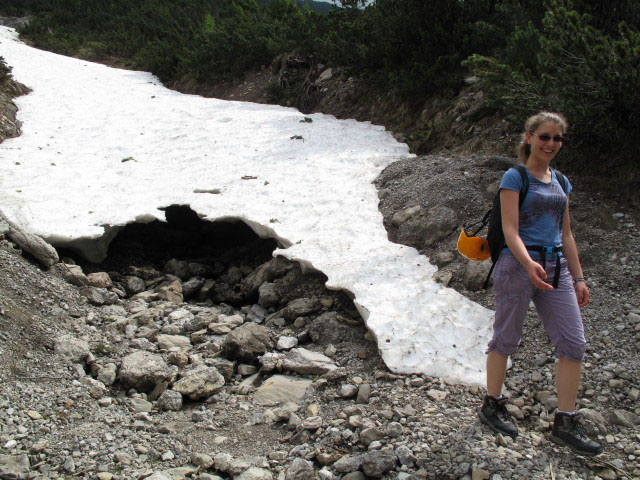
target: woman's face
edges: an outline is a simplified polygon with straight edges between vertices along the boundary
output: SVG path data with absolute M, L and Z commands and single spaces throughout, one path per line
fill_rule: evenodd
M 530 156 L 548 163 L 554 158 L 562 146 L 563 129 L 562 125 L 552 122 L 545 122 L 538 127 L 534 132 L 526 132 L 527 143 L 529 143 L 531 148 Z

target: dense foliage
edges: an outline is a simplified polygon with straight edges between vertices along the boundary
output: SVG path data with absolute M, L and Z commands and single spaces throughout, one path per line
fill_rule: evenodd
M 20 32 L 39 46 L 60 52 L 97 60 L 118 59 L 133 67 L 152 71 L 165 81 L 188 77 L 204 83 L 240 76 L 245 72 L 270 63 L 281 54 L 294 51 L 314 56 L 320 61 L 342 67 L 375 80 L 380 87 L 419 101 L 434 93 L 455 93 L 462 85 L 462 78 L 471 72 L 479 78 L 494 109 L 508 114 L 519 126 L 527 115 L 544 108 L 565 112 L 572 124 L 570 152 L 581 158 L 593 158 L 593 165 L 611 167 L 623 157 L 625 167 L 639 170 L 633 157 L 640 146 L 640 64 L 640 3 L 636 0 L 449 0 L 339 0 L 340 9 L 323 3 L 323 14 L 318 14 L 319 3 L 311 0 L 95 0 L 0 0 L 0 12 L 11 15 L 32 14 L 31 23 Z
M 490 100 L 495 107 L 513 113 L 521 121 L 533 112 L 545 109 L 563 112 L 571 121 L 568 161 L 572 162 L 581 161 L 584 166 L 609 172 L 613 170 L 638 180 L 640 167 L 636 157 L 640 144 L 638 133 L 640 129 L 640 35 L 638 31 L 640 8 L 638 2 L 620 2 L 619 7 L 625 3 L 628 8 L 611 8 L 611 3 L 586 2 L 584 12 L 567 8 L 566 4 L 550 1 L 541 22 L 519 26 L 507 37 L 504 49 L 491 56 L 472 55 L 464 64 L 479 76 L 490 94 Z
M 0 56 L 0 83 L 4 82 L 12 78 L 11 73 L 12 70 L 11 67 L 7 65 L 3 57 Z

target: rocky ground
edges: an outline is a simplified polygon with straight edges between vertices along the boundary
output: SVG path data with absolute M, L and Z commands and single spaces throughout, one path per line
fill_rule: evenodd
M 607 448 L 597 458 L 579 458 L 547 440 L 556 400 L 553 385 L 554 356 L 533 311 L 527 324 L 522 348 L 514 355 L 506 390 L 521 432 L 517 440 L 493 434 L 476 420 L 483 390 L 420 375 L 396 375 L 386 369 L 370 336 L 346 293 L 326 290 L 322 273 L 302 272 L 298 265 L 270 256 L 276 244 L 256 238 L 244 225 L 200 223 L 187 208 L 167 210 L 167 223 L 130 226 L 119 233 L 103 265 L 85 264 L 71 252 L 60 252 L 62 262 L 45 271 L 8 240 L 6 224 L 0 227 L 0 478 L 195 479 L 282 480 L 333 479 L 640 479 L 639 339 L 640 335 L 639 256 L 629 248 L 638 236 L 638 214 L 627 205 L 603 198 L 578 176 L 573 176 L 572 220 L 593 299 L 583 312 L 589 341 L 580 404 L 590 430 Z M 482 216 L 510 159 L 499 156 L 448 156 L 428 155 L 392 164 L 377 178 L 381 211 L 391 239 L 414 246 L 439 265 L 438 279 L 478 302 L 491 307 L 492 292 L 480 289 L 487 265 L 470 264 L 454 253 L 458 228 Z

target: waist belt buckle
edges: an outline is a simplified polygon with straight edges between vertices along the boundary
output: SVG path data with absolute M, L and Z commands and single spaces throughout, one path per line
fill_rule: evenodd
M 554 247 L 552 246 L 543 246 L 542 249 L 543 252 L 547 254 L 553 254 L 554 252 Z

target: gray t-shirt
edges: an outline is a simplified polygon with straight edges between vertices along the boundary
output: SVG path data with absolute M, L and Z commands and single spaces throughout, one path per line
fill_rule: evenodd
M 556 174 L 552 170 L 552 179 L 550 183 L 545 183 L 535 178 L 527 171 L 529 182 L 529 189 L 519 212 L 519 234 L 525 246 L 551 246 L 558 247 L 562 245 L 562 233 L 564 213 L 567 206 L 567 197 L 559 183 Z M 523 182 L 520 174 L 515 168 L 511 168 L 504 174 L 499 188 L 520 192 L 523 186 Z M 571 193 L 572 187 L 567 178 L 567 193 Z M 539 257 L 539 252 L 529 252 L 534 259 Z M 504 252 L 511 253 L 507 247 Z

